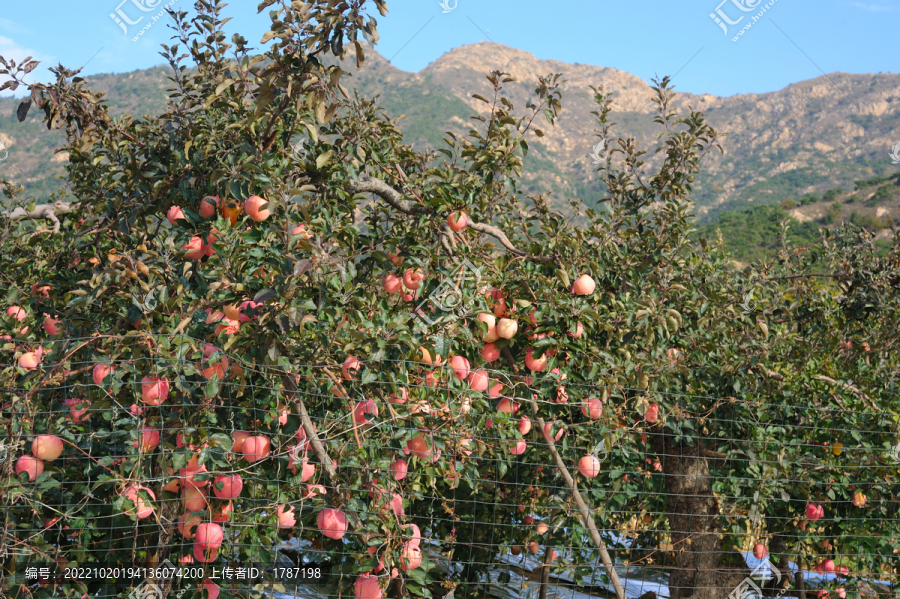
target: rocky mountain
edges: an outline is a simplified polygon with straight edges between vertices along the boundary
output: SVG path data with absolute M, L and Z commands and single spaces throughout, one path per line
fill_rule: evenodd
M 679 110 L 698 109 L 707 114 L 713 126 L 725 133 L 724 153 L 713 152 L 706 160 L 694 193 L 701 221 L 710 221 L 720 213 L 765 204 L 778 204 L 838 188 L 851 192 L 855 181 L 895 173 L 900 167 L 892 165 L 888 153 L 900 138 L 900 74 L 833 74 L 791 85 L 775 92 L 724 97 L 679 93 L 675 104 Z M 489 107 L 472 95 L 492 95 L 485 75 L 494 69 L 507 72 L 518 79 L 505 87 L 504 94 L 523 112 L 540 74 L 563 73 L 563 113 L 555 126 L 541 125 L 546 137 L 532 140 L 524 177 L 532 190 L 546 192 L 555 198 L 580 197 L 591 203 L 603 197 L 589 153 L 596 142 L 591 85 L 613 93 L 615 132 L 622 137 L 634 136 L 648 152 L 648 162 L 652 167 L 657 129 L 653 122 L 652 92 L 644 80 L 614 68 L 538 59 L 526 51 L 485 42 L 452 49 L 418 73 L 401 72 L 369 46 L 364 67 L 358 71 L 350 59 L 342 66 L 351 76 L 344 86 L 355 87 L 365 95 L 377 94 L 388 115 L 406 115 L 400 124 L 417 147 L 438 147 L 446 130 L 463 133 L 478 122 L 468 119 L 472 113 L 485 113 Z M 60 138 L 41 126 L 34 111 L 22 125 L 15 120 L 16 100 L 0 98 L 0 137 L 8 147 L 9 156 L 0 166 L 0 174 L 22 182 L 39 199 L 58 187 L 56 177 L 62 174 L 66 155 L 52 153 Z M 165 105 L 166 70 L 161 67 L 130 73 L 89 77 L 92 88 L 107 91 L 112 114 L 155 114 Z

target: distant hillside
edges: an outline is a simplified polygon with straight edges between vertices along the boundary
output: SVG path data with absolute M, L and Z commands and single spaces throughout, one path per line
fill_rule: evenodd
M 851 223 L 876 233 L 876 245 L 886 249 L 892 234 L 889 225 L 900 224 L 900 172 L 890 177 L 877 177 L 857 182 L 852 193 L 838 188 L 831 189 L 821 196 L 807 196 L 799 200 L 787 199 L 779 204 L 758 206 L 749 209 L 720 213 L 716 221 L 701 227 L 698 234 L 712 240 L 720 230 L 727 247 L 738 261 L 746 263 L 777 250 L 781 245 L 781 223 L 786 221 L 788 225 L 786 237 L 790 244 L 797 247 L 810 246 L 820 237 L 822 228 L 832 228 L 843 223 Z
M 676 106 L 685 111 L 690 105 L 705 112 L 713 125 L 725 133 L 724 154 L 710 154 L 696 183 L 694 197 L 701 222 L 712 222 L 722 213 L 762 205 L 772 205 L 837 188 L 852 189 L 855 181 L 898 172 L 887 157 L 890 147 L 900 139 L 900 74 L 852 75 L 838 73 L 791 85 L 777 92 L 722 97 L 680 93 Z M 592 204 L 603 196 L 589 153 L 595 141 L 590 85 L 600 85 L 614 93 L 614 119 L 618 136 L 634 136 L 649 153 L 648 162 L 653 167 L 656 127 L 652 122 L 651 90 L 642 79 L 613 68 L 538 59 L 527 52 L 490 43 L 478 43 L 453 49 L 416 74 L 398 70 L 369 47 L 364 68 L 357 70 L 350 59 L 342 67 L 352 75 L 347 83 L 365 95 L 377 94 L 388 115 L 406 115 L 401 124 L 412 143 L 419 147 L 438 147 L 445 130 L 463 133 L 474 125 L 469 114 L 486 112 L 486 104 L 473 99 L 472 94 L 490 95 L 485 75 L 494 68 L 509 72 L 520 80 L 507 85 L 505 92 L 520 111 L 531 97 L 538 75 L 562 71 L 567 82 L 563 86 L 563 113 L 555 127 L 542 126 L 547 136 L 532 141 L 524 178 L 531 192 L 546 192 L 558 200 L 577 196 Z M 65 157 L 50 152 L 60 138 L 39 126 L 34 112 L 25 124 L 15 122 L 16 100 L 0 99 L 0 137 L 9 136 L 10 158 L 0 165 L 0 174 L 22 181 L 35 196 L 44 196 L 59 185 L 53 178 L 62 174 Z M 165 106 L 168 71 L 161 67 L 131 73 L 89 77 L 92 87 L 108 92 L 112 114 L 156 114 Z

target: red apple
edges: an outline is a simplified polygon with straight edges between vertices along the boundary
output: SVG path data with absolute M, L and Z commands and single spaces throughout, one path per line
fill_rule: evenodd
M 256 222 L 264 222 L 270 215 L 270 210 L 264 208 L 269 202 L 262 197 L 253 195 L 244 202 L 244 211 L 250 218 Z
M 157 375 L 150 375 L 141 378 L 142 386 L 141 392 L 142 400 L 147 404 L 153 406 L 158 406 L 166 400 L 169 390 L 169 381 L 165 377 L 161 377 Z
M 212 487 L 213 494 L 220 499 L 229 500 L 237 498 L 242 491 L 243 483 L 241 476 L 237 475 L 230 476 L 220 475 L 215 478 Z
M 358 357 L 350 354 L 345 360 L 342 366 L 342 377 L 346 380 L 354 380 L 356 375 L 362 366 L 362 363 Z
M 210 218 L 216 215 L 220 201 L 219 196 L 206 196 L 201 201 L 199 211 L 202 218 Z
M 483 348 L 480 353 L 482 357 L 486 362 L 490 363 L 496 360 L 500 355 L 500 350 L 492 343 L 487 343 Z
M 267 457 L 270 453 L 271 445 L 269 439 L 264 436 L 251 436 L 244 441 L 242 447 L 242 452 L 243 456 L 248 462 L 253 463 L 257 462 Z
M 185 512 L 179 519 L 177 524 L 177 528 L 182 537 L 189 539 L 193 539 L 195 535 L 196 527 L 203 522 L 203 518 L 198 514 L 189 512 Z
M 458 232 L 466 227 L 468 223 L 468 219 L 466 213 L 456 211 L 449 214 L 446 222 L 453 232 Z
M 594 280 L 588 275 L 585 274 L 578 277 L 574 283 L 572 289 L 572 291 L 575 295 L 584 296 L 593 294 L 596 286 Z
M 207 551 L 216 550 L 220 548 L 224 539 L 224 532 L 222 528 L 219 524 L 210 522 L 204 522 L 196 526 L 195 533 L 195 544 Z
M 487 372 L 483 370 L 476 370 L 478 371 L 473 371 L 469 374 L 468 381 L 471 388 L 476 391 L 484 391 L 488 389 L 489 378 Z
M 599 474 L 601 465 L 600 461 L 596 456 L 590 455 L 586 455 L 581 458 L 578 463 L 578 469 L 579 473 L 587 478 L 594 478 Z
M 20 322 L 25 319 L 26 319 L 28 315 L 24 308 L 15 305 L 9 307 L 6 312 L 7 316 L 9 316 L 15 319 Z
M 160 441 L 160 432 L 152 427 L 144 427 L 138 431 L 136 440 L 132 446 L 138 448 L 143 452 L 149 451 L 157 447 Z
M 488 332 L 482 340 L 486 342 L 493 342 L 500 338 L 496 333 L 496 317 L 492 314 L 486 313 L 482 313 L 477 316 L 477 320 L 484 323 L 488 327 Z M 494 337 L 489 340 L 488 337 Z
M 519 430 L 522 435 L 525 435 L 529 433 L 532 427 L 532 424 L 530 420 L 527 416 L 522 416 L 519 421 Z
M 407 571 L 415 569 L 419 567 L 422 561 L 421 551 L 418 545 L 414 545 L 409 542 L 403 544 L 401 552 L 401 569 Z
M 202 592 L 206 591 L 204 595 L 202 595 L 202 599 L 218 599 L 220 593 L 221 587 L 207 578 L 202 581 L 202 583 L 197 588 Z
M 408 465 L 406 461 L 407 460 L 399 459 L 392 464 L 391 469 L 391 473 L 395 479 L 395 480 L 399 481 L 403 479 L 407 476 L 408 470 Z
M 61 438 L 53 435 L 39 435 L 32 441 L 32 454 L 40 460 L 51 461 L 55 460 L 62 454 L 64 446 Z
M 512 442 L 510 452 L 513 455 L 521 455 L 526 451 L 527 447 L 527 442 L 523 439 L 519 439 Z
M 587 398 L 582 408 L 582 413 L 587 417 L 591 419 L 598 419 L 601 417 L 603 410 L 603 404 L 598 398 Z
M 824 516 L 824 508 L 820 505 L 812 503 L 806 506 L 806 516 L 809 520 L 814 521 L 818 520 Z
M 540 372 L 546 369 L 548 361 L 548 355 L 546 351 L 540 358 L 535 359 L 533 356 L 534 348 L 530 347 L 526 353 L 525 362 L 528 369 L 535 372 Z
M 92 378 L 95 385 L 100 386 L 102 382 L 106 377 L 113 369 L 113 367 L 98 363 L 93 367 L 92 374 Z
M 291 528 L 295 526 L 297 522 L 293 509 L 290 505 L 280 505 L 276 510 L 276 515 L 278 523 L 277 528 Z
M 24 370 L 28 371 L 35 370 L 40 363 L 40 358 L 33 352 L 26 352 L 19 357 L 18 362 L 18 366 Z
M 33 482 L 44 470 L 44 461 L 30 455 L 23 455 L 17 459 L 15 466 L 15 471 L 17 475 L 25 471 L 28 475 L 28 479 Z
M 384 290 L 389 293 L 392 294 L 398 293 L 401 289 L 402 285 L 402 281 L 399 277 L 394 274 L 388 274 L 383 278 L 382 285 Z
M 357 577 L 354 586 L 354 593 L 355 599 L 383 599 L 384 591 L 381 587 L 379 578 L 372 574 L 366 573 Z
M 419 287 L 421 282 L 425 277 L 424 273 L 419 269 L 408 268 L 404 273 L 402 278 L 403 282 L 407 289 L 412 290 L 417 290 Z
M 190 260 L 201 260 L 206 254 L 206 249 L 202 239 L 198 236 L 193 236 L 188 243 L 181 247 L 186 250 L 185 257 Z
M 373 424 L 373 420 L 378 417 L 379 412 L 378 407 L 373 400 L 365 400 L 367 401 L 357 402 L 353 410 L 353 420 L 356 426 L 370 428 Z
M 138 519 L 143 519 L 149 517 L 154 511 L 152 504 L 147 503 L 140 495 L 140 491 L 145 491 L 153 501 L 157 498 L 151 489 L 143 486 L 133 485 L 129 485 L 124 490 L 122 494 L 129 500 L 135 504 L 134 508 L 126 507 L 126 514 L 132 517 L 136 515 Z
M 235 431 L 232 436 L 233 440 L 232 453 L 242 453 L 243 444 L 245 440 L 252 436 L 252 433 L 245 431 Z M 303 429 L 298 429 L 298 437 L 303 430 Z
M 168 209 L 166 218 L 170 224 L 175 225 L 177 220 L 184 220 L 185 216 L 181 208 L 177 205 L 173 205 Z
M 183 497 L 185 509 L 190 512 L 202 511 L 206 509 L 208 504 L 205 492 L 201 489 L 190 487 L 186 487 L 183 492 Z
M 44 321 L 43 326 L 44 329 L 47 334 L 53 336 L 59 334 L 59 326 L 62 321 L 58 318 L 47 316 Z
M 329 508 L 325 508 L 317 515 L 317 524 L 320 531 L 324 536 L 337 540 L 341 539 L 347 531 L 347 519 L 345 514 L 339 510 Z
M 496 326 L 496 332 L 500 338 L 508 339 L 512 339 L 515 335 L 518 329 L 517 321 L 505 318 L 501 318 Z
M 470 363 L 465 357 L 456 355 L 449 362 L 453 372 L 453 376 L 458 380 L 463 380 L 468 376 L 470 368 Z

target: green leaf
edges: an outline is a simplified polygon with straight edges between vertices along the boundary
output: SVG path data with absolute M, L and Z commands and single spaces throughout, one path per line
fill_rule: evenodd
M 333 154 L 333 152 L 329 150 L 323 154 L 319 155 L 316 159 L 316 169 L 322 169 L 330 161 Z

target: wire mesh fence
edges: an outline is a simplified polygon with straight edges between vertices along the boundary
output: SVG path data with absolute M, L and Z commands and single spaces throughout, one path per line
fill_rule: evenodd
M 822 395 L 822 402 L 760 401 L 573 383 L 562 368 L 546 373 L 480 369 L 422 351 L 422 361 L 363 361 L 350 356 L 340 365 L 252 365 L 194 338 L 123 336 L 128 358 L 98 353 L 93 339 L 57 340 L 32 364 L 2 353 L 3 523 L 0 557 L 3 593 L 9 597 L 140 596 L 200 593 L 204 596 L 397 597 L 634 597 L 857 596 L 892 596 L 897 570 L 897 477 L 900 461 L 895 420 L 877 408 L 849 409 L 839 394 Z

